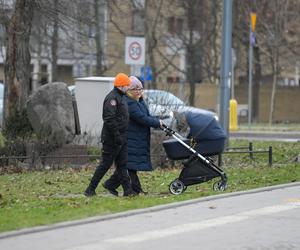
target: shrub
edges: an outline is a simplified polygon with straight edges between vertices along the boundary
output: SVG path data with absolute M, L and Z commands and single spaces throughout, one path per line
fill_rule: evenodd
M 3 131 L 3 135 L 8 139 L 10 139 L 23 138 L 23 139 L 31 137 L 33 133 L 33 129 L 28 118 L 27 113 L 25 108 L 24 108 L 20 110 L 18 109 L 13 109 L 13 110 L 9 117 L 5 122 L 5 126 Z

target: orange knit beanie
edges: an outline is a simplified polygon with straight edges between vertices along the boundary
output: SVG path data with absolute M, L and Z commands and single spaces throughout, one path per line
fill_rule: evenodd
M 131 82 L 131 80 L 127 75 L 123 73 L 120 73 L 116 75 L 114 82 L 114 86 L 116 87 L 120 87 L 129 86 Z

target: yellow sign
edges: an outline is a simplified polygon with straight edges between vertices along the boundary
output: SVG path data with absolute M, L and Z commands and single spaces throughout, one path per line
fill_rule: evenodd
M 253 33 L 255 31 L 256 23 L 256 13 L 252 12 L 251 13 L 251 29 Z

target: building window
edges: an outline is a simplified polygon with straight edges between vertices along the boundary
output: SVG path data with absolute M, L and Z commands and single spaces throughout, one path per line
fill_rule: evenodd
M 168 31 L 169 33 L 174 35 L 177 34 L 181 34 L 183 29 L 183 19 L 181 18 L 173 17 L 169 17 L 168 20 Z

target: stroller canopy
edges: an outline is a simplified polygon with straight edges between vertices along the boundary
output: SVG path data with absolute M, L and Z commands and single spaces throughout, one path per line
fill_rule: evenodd
M 190 128 L 190 132 L 188 137 L 192 137 L 198 142 L 204 140 L 211 140 L 222 139 L 226 138 L 226 135 L 224 131 L 220 125 L 213 116 L 206 114 L 194 112 L 185 112 L 186 119 L 188 124 Z
M 196 145 L 193 145 L 194 150 L 201 154 L 205 156 L 215 155 L 221 153 L 224 149 L 226 137 L 225 133 L 220 125 L 212 115 L 189 111 L 184 113 L 186 122 L 190 129 L 189 133 L 188 138 L 193 138 L 197 141 Z M 167 155 L 170 159 L 174 160 L 185 159 L 189 158 L 193 152 L 188 149 L 184 146 L 176 139 L 170 139 L 163 142 L 164 147 Z M 181 141 L 189 146 L 190 140 L 185 138 Z

